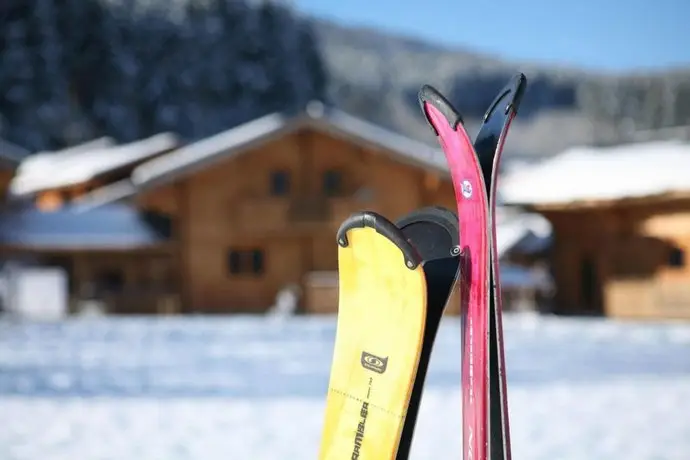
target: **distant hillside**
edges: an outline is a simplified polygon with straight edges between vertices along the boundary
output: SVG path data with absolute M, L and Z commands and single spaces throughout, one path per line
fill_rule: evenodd
M 512 154 L 549 155 L 575 144 L 625 141 L 630 131 L 690 123 L 690 69 L 651 75 L 602 76 L 571 69 L 508 62 L 459 49 L 452 49 L 368 29 L 350 28 L 300 15 L 284 0 L 254 2 L 218 0 L 137 0 L 125 1 L 81 0 L 27 0 L 0 3 L 0 137 L 32 151 L 57 149 L 106 135 L 122 143 L 170 130 L 189 141 L 217 133 L 270 112 L 300 110 L 312 99 L 326 99 L 352 114 L 435 146 L 436 142 L 424 122 L 415 96 L 423 83 L 433 84 L 450 97 L 464 114 L 470 133 L 475 132 L 481 115 L 500 88 L 519 69 L 529 76 L 528 90 L 506 147 Z
M 467 119 L 470 132 L 475 133 L 479 119 L 496 93 L 516 71 L 523 71 L 528 77 L 528 90 L 506 147 L 515 154 L 534 155 L 549 155 L 575 144 L 612 143 L 626 140 L 632 130 L 644 130 L 690 123 L 690 68 L 654 74 L 630 75 L 599 75 L 578 70 L 509 62 L 460 49 L 451 49 L 366 28 L 350 28 L 320 19 L 311 19 L 330 77 L 329 93 L 334 103 L 349 112 L 431 144 L 436 143 L 424 122 L 416 100 L 417 91 L 425 83 L 432 84 L 448 95 Z

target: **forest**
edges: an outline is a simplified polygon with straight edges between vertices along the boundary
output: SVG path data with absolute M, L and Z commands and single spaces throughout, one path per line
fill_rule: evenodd
M 165 131 L 173 131 L 189 142 L 224 130 L 273 111 L 299 111 L 313 98 L 376 124 L 435 146 L 415 100 L 421 84 L 432 84 L 449 96 L 468 120 L 477 122 L 498 90 L 517 70 L 527 73 L 529 83 L 515 130 L 527 134 L 515 137 L 508 148 L 530 155 L 551 155 L 572 144 L 628 142 L 634 132 L 690 124 L 690 73 L 689 69 L 631 75 L 605 75 L 541 64 L 510 63 L 462 49 L 453 49 L 376 30 L 346 26 L 300 14 L 282 0 L 2 0 L 0 10 L 0 137 L 33 151 L 56 149 L 106 135 L 123 143 Z
M 310 24 L 299 18 L 282 2 L 266 1 L 251 5 L 241 1 L 216 0 L 175 2 L 168 0 L 126 1 L 80 0 L 3 0 L 0 4 L 0 107 L 0 137 L 33 151 L 60 148 L 104 135 L 126 142 L 165 131 L 172 131 L 189 140 L 201 138 L 274 111 L 300 110 L 310 99 L 325 99 L 326 75 Z

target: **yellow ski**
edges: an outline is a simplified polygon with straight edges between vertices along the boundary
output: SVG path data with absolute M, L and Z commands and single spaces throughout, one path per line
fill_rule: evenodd
M 339 306 L 335 341 L 319 460 L 395 460 L 419 363 L 423 342 L 426 316 L 427 286 L 420 256 L 397 227 L 381 215 L 371 212 L 361 212 L 353 215 L 342 224 L 337 233 L 339 274 Z

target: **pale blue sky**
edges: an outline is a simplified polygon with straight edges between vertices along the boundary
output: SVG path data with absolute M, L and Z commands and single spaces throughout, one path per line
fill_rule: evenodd
M 540 62 L 548 61 L 604 71 L 612 71 L 690 65 L 690 0 L 579 0 L 575 1 L 537 0 L 510 1 L 504 0 L 293 0 L 298 9 L 304 12 L 346 23 L 371 26 L 450 45 L 457 45 L 505 57 Z

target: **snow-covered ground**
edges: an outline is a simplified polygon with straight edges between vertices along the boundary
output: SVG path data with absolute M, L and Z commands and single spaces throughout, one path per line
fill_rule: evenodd
M 249 460 L 316 459 L 334 335 L 335 317 L 295 318 L 282 323 L 259 318 L 231 317 L 221 318 L 129 319 L 84 319 L 55 324 L 0 323 L 0 459 L 5 460 L 188 460 Z M 690 324 L 648 324 L 519 316 L 507 316 L 505 326 L 514 459 L 585 460 L 690 459 Z M 459 321 L 447 317 L 440 332 L 431 364 L 411 459 L 460 459 L 461 446 L 459 375 L 460 361 Z

